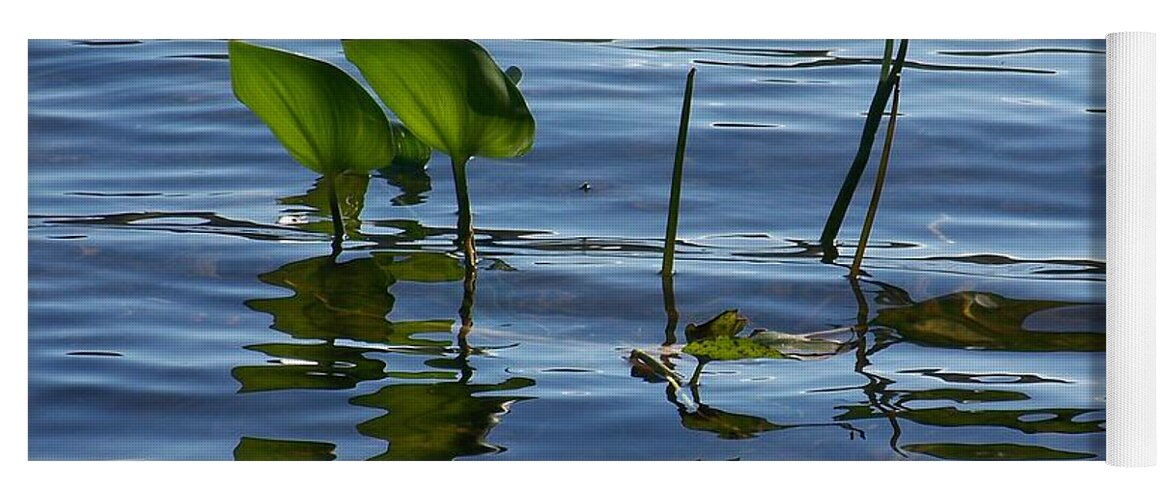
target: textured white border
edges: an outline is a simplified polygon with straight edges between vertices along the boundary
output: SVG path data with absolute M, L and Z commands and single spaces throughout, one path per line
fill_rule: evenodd
M 1123 32 L 1107 36 L 1107 363 L 1107 463 L 1118 466 L 1150 466 L 1156 464 L 1155 359 L 1156 307 L 1154 266 L 1158 259 L 1155 242 L 1156 185 L 1155 172 L 1155 34 L 1141 32 Z

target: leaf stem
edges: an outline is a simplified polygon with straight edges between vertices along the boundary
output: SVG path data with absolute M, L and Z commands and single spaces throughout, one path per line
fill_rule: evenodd
M 476 260 L 476 252 L 474 238 L 474 231 L 472 223 L 472 217 L 466 171 L 468 158 L 460 158 L 452 157 L 452 164 L 456 190 L 459 214 L 458 219 L 458 234 L 456 243 L 465 253 L 465 265 L 474 267 Z
M 344 223 L 335 184 L 337 174 L 333 173 L 325 174 L 325 182 L 328 190 L 333 229 L 332 249 L 334 257 L 342 252 L 342 243 L 345 233 Z
M 890 158 L 898 113 L 901 75 L 895 73 L 892 77 L 894 81 L 893 99 L 891 109 L 891 114 L 888 120 L 885 139 L 871 199 L 849 274 L 850 278 L 857 278 L 861 272 L 860 267 L 871 233 L 883 188 Z
M 675 344 L 677 341 L 676 331 L 680 316 L 676 304 L 673 279 L 673 275 L 669 273 L 665 273 L 661 275 L 664 306 L 668 319 L 665 329 L 665 337 L 663 346 L 669 346 Z
M 692 98 L 696 69 L 692 68 L 687 75 L 686 85 L 678 133 L 670 196 L 668 219 L 666 228 L 665 243 L 661 272 L 664 276 L 673 274 L 674 259 L 678 225 L 678 220 L 681 198 L 681 187 Z

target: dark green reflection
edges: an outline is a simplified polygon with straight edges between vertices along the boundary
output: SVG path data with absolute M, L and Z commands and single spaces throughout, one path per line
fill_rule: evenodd
M 923 454 L 942 459 L 959 460 L 1068 460 L 1096 458 L 1094 454 L 1064 451 L 1038 446 L 1004 443 L 984 444 L 938 443 L 929 444 L 913 444 L 904 446 L 905 450 L 915 453 Z
M 234 452 L 234 459 L 240 461 L 327 461 L 336 459 L 334 444 L 321 442 L 286 440 L 266 439 L 247 437 L 242 437 Z
M 347 239 L 361 239 L 361 225 L 360 216 L 364 206 L 364 201 L 370 178 L 364 174 L 337 174 L 334 183 Z M 308 214 L 313 218 L 300 226 L 305 230 L 333 236 L 329 191 L 324 177 L 319 177 L 313 188 L 304 194 L 281 198 L 279 202 L 286 205 L 307 207 L 313 210 Z
M 909 408 L 906 403 L 915 402 L 920 404 L 933 401 L 953 403 L 957 401 L 970 402 L 1029 400 L 1027 395 L 1010 391 L 987 391 L 950 389 L 945 391 L 936 390 L 922 391 L 886 391 L 885 397 L 892 401 L 890 406 L 896 409 L 894 417 L 923 425 L 937 427 L 963 427 L 974 426 L 1007 428 L 1028 434 L 1045 433 L 1078 434 L 1103 432 L 1101 419 L 1085 419 L 1085 415 L 1102 411 L 1098 409 L 1073 409 L 1047 408 L 1016 410 L 994 409 L 962 409 L 952 406 L 941 406 L 929 408 Z M 885 418 L 885 414 L 877 410 L 871 405 L 849 405 L 838 407 L 843 413 L 834 418 L 839 421 L 849 421 L 874 418 Z
M 384 386 L 375 392 L 350 399 L 353 405 L 384 409 L 388 414 L 356 425 L 360 433 L 387 441 L 389 450 L 374 459 L 438 460 L 501 451 L 499 447 L 486 442 L 486 436 L 511 403 L 532 398 L 512 395 L 479 396 L 483 393 L 515 390 L 535 385 L 535 380 L 514 377 L 495 384 L 473 384 L 471 358 L 480 352 L 469 344 L 475 275 L 448 254 L 419 252 L 375 252 L 370 255 L 339 262 L 338 256 L 321 256 L 293 262 L 258 277 L 264 283 L 291 291 L 291 296 L 245 301 L 249 308 L 272 316 L 272 329 L 286 334 L 299 342 L 259 344 L 245 347 L 271 357 L 269 364 L 236 367 L 232 372 L 241 385 L 240 393 L 295 389 L 353 389 L 361 383 L 388 379 L 408 381 Z M 452 334 L 456 321 L 452 319 L 393 321 L 389 318 L 397 300 L 390 290 L 398 282 L 439 283 L 463 281 L 457 341 L 415 337 L 422 334 Z M 273 440 L 244 437 L 236 451 L 237 459 L 273 459 L 306 460 L 332 456 L 332 444 Z M 425 371 L 388 370 L 386 354 L 425 356 Z
M 386 386 L 374 394 L 356 397 L 351 400 L 353 404 L 387 411 L 386 415 L 358 424 L 357 429 L 362 434 L 389 442 L 388 451 L 371 459 L 378 460 L 450 460 L 458 457 L 498 452 L 503 450 L 484 439 L 512 403 L 533 398 L 518 396 L 476 396 L 480 393 L 518 390 L 535 385 L 535 381 L 527 378 L 510 378 L 498 384 L 470 384 L 462 381 L 430 384 L 395 384 Z
M 280 298 L 250 300 L 245 303 L 251 309 L 272 315 L 274 319 L 272 328 L 300 339 L 336 340 L 341 339 L 370 343 L 419 348 L 442 348 L 451 345 L 450 341 L 413 338 L 418 333 L 449 333 L 453 320 L 437 320 L 392 322 L 387 319 L 396 300 L 388 290 L 397 280 L 395 274 L 383 264 L 396 261 L 394 256 L 376 254 L 372 256 L 338 263 L 328 256 L 316 257 L 284 265 L 277 270 L 260 276 L 262 282 L 294 291 L 294 295 Z M 437 259 L 454 259 L 443 255 Z
M 880 310 L 872 324 L 895 329 L 906 340 L 927 346 L 957 348 L 976 348 L 1013 351 L 1068 351 L 1099 352 L 1105 350 L 1105 332 L 1044 332 L 1025 329 L 1023 325 L 1027 318 L 1035 313 L 1066 307 L 1087 305 L 1078 303 L 1046 300 L 1020 300 L 982 292 L 959 292 L 907 305 Z
M 385 377 L 383 362 L 366 358 L 364 354 L 372 350 L 354 347 L 338 346 L 331 343 L 311 344 L 293 344 L 273 343 L 247 346 L 246 349 L 263 353 L 274 359 L 272 363 L 260 366 L 240 366 L 233 369 L 232 374 L 241 385 L 240 392 L 249 392 L 291 389 L 353 389 L 359 382 L 379 380 Z
M 390 200 L 393 206 L 409 206 L 421 204 L 427 200 L 426 193 L 431 192 L 431 178 L 424 167 L 412 166 L 393 165 L 377 171 L 375 175 L 383 178 L 390 184 L 399 188 L 402 192 Z
M 713 433 L 724 439 L 743 439 L 754 438 L 761 433 L 786 428 L 786 426 L 777 425 L 763 418 L 751 415 L 732 413 L 717 409 L 702 403 L 698 384 L 690 384 L 688 388 L 696 406 L 691 408 L 679 401 L 674 390 L 668 390 L 667 399 L 677 406 L 682 426 L 688 429 Z M 701 365 L 697 370 L 703 370 Z

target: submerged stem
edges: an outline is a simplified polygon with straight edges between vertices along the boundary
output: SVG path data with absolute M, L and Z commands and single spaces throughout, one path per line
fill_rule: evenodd
M 681 186 L 692 97 L 696 69 L 692 68 L 687 75 L 686 85 L 678 133 L 670 197 L 668 218 L 665 239 L 665 243 L 661 273 L 666 276 L 673 273 L 674 258 L 678 225 L 678 218 L 681 199 Z
M 888 120 L 886 134 L 878 170 L 876 176 L 872 196 L 849 274 L 850 278 L 857 278 L 861 272 L 860 268 L 872 229 L 881 196 L 891 153 L 898 113 L 901 75 L 896 74 L 892 76 L 894 80 L 894 88 L 891 115 Z
M 465 383 L 471 376 L 471 370 L 468 364 L 468 358 L 470 354 L 470 346 L 468 338 L 473 326 L 473 312 L 475 297 L 477 274 L 475 266 L 465 264 L 465 271 L 463 285 L 464 289 L 459 312 L 461 323 L 457 338 L 457 342 L 460 349 L 461 374 L 460 381 Z
M 334 256 L 340 254 L 342 249 L 342 244 L 345 234 L 344 223 L 336 188 L 336 174 L 331 173 L 325 176 L 325 182 L 328 190 L 333 229 L 332 250 Z
M 458 158 L 452 157 L 452 163 L 458 206 L 458 229 L 457 244 L 465 253 L 465 265 L 474 267 L 476 260 L 476 252 L 474 240 L 474 231 L 472 223 L 472 217 L 466 172 L 467 158 Z

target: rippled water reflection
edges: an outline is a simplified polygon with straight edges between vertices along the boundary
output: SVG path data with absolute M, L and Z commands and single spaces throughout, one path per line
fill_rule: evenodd
M 842 267 L 821 264 L 814 241 L 853 153 L 878 69 L 882 43 L 874 41 L 501 41 L 484 43 L 502 64 L 524 67 L 523 89 L 539 125 L 535 150 L 523 159 L 481 161 L 469 171 L 482 262 L 472 289 L 454 252 L 455 199 L 444 157 L 425 170 L 395 168 L 339 182 L 350 240 L 342 256 L 330 258 L 327 203 L 312 174 L 297 167 L 260 123 L 232 97 L 222 41 L 81 42 L 30 42 L 29 457 L 33 459 L 1100 459 L 1104 451 L 1104 44 L 1100 41 L 914 41 L 908 58 L 894 158 L 865 267 L 871 276 L 853 285 Z M 727 309 L 738 309 L 752 329 L 850 332 L 832 348 L 787 359 L 700 362 L 682 351 L 687 323 L 700 324 Z M 657 274 L 682 78 L 689 65 L 699 67 L 681 217 L 677 274 L 667 287 Z M 698 385 L 679 389 L 627 359 L 639 349 Z M 277 42 L 296 49 L 345 65 L 335 42 Z M 858 201 L 843 226 L 842 261 L 848 261 L 863 212 Z

